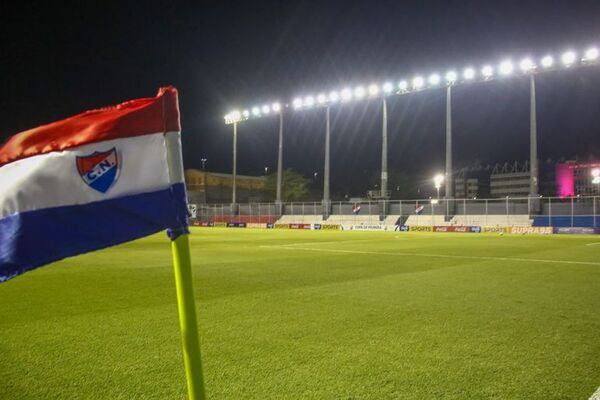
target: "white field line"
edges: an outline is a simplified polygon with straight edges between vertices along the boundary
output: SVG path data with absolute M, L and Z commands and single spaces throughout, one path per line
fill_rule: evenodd
M 600 245 L 600 242 L 592 242 L 594 243 L 589 243 L 585 245 L 587 246 L 591 246 Z
M 261 248 L 273 248 L 290 250 L 294 250 L 337 253 L 356 254 L 383 255 L 396 256 L 408 256 L 419 257 L 442 258 L 469 259 L 476 260 L 530 262 L 554 264 L 592 265 L 595 266 L 600 266 L 600 262 L 573 261 L 563 260 L 536 259 L 530 258 L 504 257 L 478 256 L 456 255 L 452 255 L 428 253 L 386 252 L 350 250 L 334 249 L 324 249 L 305 247 L 291 247 L 288 245 L 262 245 Z
M 289 244 L 279 245 L 277 245 L 281 247 L 296 246 L 300 246 L 324 244 L 333 243 L 338 243 L 359 242 L 366 242 L 381 241 L 381 238 L 377 239 L 362 239 L 350 240 L 346 240 L 338 241 L 340 240 L 328 241 L 307 242 L 297 243 L 293 243 Z
M 589 400 L 600 400 L 600 386 L 593 395 L 592 393 L 592 395 Z

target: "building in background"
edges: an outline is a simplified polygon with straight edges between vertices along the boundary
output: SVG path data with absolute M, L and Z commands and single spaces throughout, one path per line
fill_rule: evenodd
M 576 161 L 569 161 L 556 164 L 556 185 L 557 191 L 556 195 L 560 197 L 569 197 L 579 195 L 585 196 L 600 195 L 600 185 L 594 182 L 594 172 L 600 170 L 600 162 L 580 163 Z
M 188 202 L 195 204 L 218 203 L 231 203 L 232 199 L 232 195 L 233 175 L 227 174 L 210 172 L 194 169 L 187 169 L 185 172 L 185 178 L 188 194 Z M 241 203 L 265 201 L 266 197 L 264 190 L 266 183 L 266 178 L 261 176 L 255 176 L 237 175 L 236 180 L 236 192 L 237 202 Z
M 455 198 L 484 198 L 490 196 L 490 176 L 491 166 L 483 166 L 478 164 L 473 166 L 461 168 L 456 174 L 454 179 L 455 187 Z

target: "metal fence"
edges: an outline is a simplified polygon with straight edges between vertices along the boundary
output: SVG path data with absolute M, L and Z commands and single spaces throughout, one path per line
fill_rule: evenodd
M 328 204 L 320 202 L 298 202 L 277 204 L 272 203 L 218 204 L 196 204 L 196 219 L 202 221 L 235 222 L 274 222 L 283 216 L 303 216 L 327 219 L 333 216 L 346 216 L 350 219 L 355 218 L 364 222 L 376 223 L 396 216 L 399 220 L 414 215 L 422 215 L 443 216 L 447 219 L 461 215 L 497 216 L 502 215 L 508 216 L 527 215 L 534 220 L 534 225 L 543 226 L 585 226 L 600 227 L 600 196 L 589 197 L 556 198 L 541 197 L 478 199 L 455 199 L 451 200 L 441 199 L 363 201 L 359 202 L 341 202 L 333 201 Z

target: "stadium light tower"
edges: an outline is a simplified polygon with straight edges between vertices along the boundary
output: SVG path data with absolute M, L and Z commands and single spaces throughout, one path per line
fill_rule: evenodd
M 537 123 L 536 100 L 535 72 L 536 67 L 530 59 L 525 59 L 521 61 L 520 66 L 524 73 L 529 73 L 530 77 L 530 187 L 529 194 L 532 199 L 538 197 L 539 187 L 538 179 L 539 179 L 538 167 L 537 144 Z
M 593 168 L 591 172 L 592 180 L 592 184 L 600 184 L 600 168 Z
M 236 201 L 236 190 L 237 168 L 237 121 L 233 121 L 233 147 L 232 156 L 233 160 L 232 171 L 232 208 L 235 207 Z
M 434 185 L 436 189 L 437 193 L 437 198 L 439 201 L 440 195 L 440 191 L 441 185 L 444 181 L 444 175 L 440 174 L 438 174 L 434 176 Z
M 326 219 L 328 218 L 330 211 L 330 107 L 329 104 L 326 108 L 326 121 L 325 150 L 324 173 L 324 185 L 322 207 L 323 205 L 323 218 Z
M 448 72 L 447 77 L 454 78 L 454 80 L 451 81 L 447 79 L 446 108 L 446 155 L 445 178 L 446 187 L 445 188 L 446 206 L 448 213 L 453 213 L 454 209 L 452 205 L 448 202 L 453 199 L 453 171 L 452 148 L 452 124 L 451 103 L 452 87 L 455 82 L 455 74 Z M 439 197 L 439 187 L 438 189 L 438 199 Z
M 281 207 L 282 185 L 283 161 L 283 112 L 280 108 L 279 104 L 276 103 L 279 114 L 279 124 L 278 147 L 277 175 L 276 198 L 276 203 L 278 207 Z M 280 209 L 279 211 L 281 214 L 283 210 Z

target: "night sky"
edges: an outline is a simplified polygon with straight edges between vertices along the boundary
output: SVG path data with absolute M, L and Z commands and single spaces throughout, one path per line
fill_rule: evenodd
M 174 2 L 97 2 L 47 3 L 0 6 L 1 57 L 0 78 L 2 85 L 0 143 L 16 132 L 91 109 L 139 97 L 153 96 L 161 85 L 173 84 L 180 90 L 185 167 L 201 167 L 200 158 L 208 158 L 207 170 L 231 173 L 231 127 L 223 124 L 223 115 L 233 109 L 337 89 L 343 86 L 400 79 L 472 65 L 497 62 L 506 57 L 543 56 L 548 52 L 559 53 L 570 48 L 581 50 L 593 44 L 600 45 L 600 1 L 485 2 L 481 1 L 369 1 L 200 1 L 189 4 Z M 455 140 L 455 166 L 528 159 L 529 95 L 527 78 L 515 78 L 458 87 L 453 91 L 453 124 Z M 600 67 L 545 73 L 538 77 L 538 127 L 541 159 L 562 157 L 600 158 Z M 389 100 L 390 169 L 430 176 L 444 168 L 445 92 L 442 88 Z M 367 190 L 366 178 L 377 173 L 380 167 L 380 103 L 364 101 L 332 110 L 332 191 Z M 284 164 L 307 175 L 323 172 L 324 110 L 297 112 L 286 121 Z M 239 173 L 258 174 L 276 170 L 277 117 L 239 124 Z

